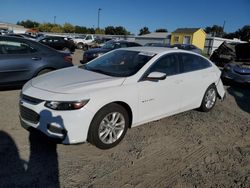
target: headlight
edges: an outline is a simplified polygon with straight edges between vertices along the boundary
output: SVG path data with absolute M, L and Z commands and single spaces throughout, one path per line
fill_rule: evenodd
M 69 102 L 53 101 L 48 101 L 45 103 L 45 107 L 55 110 L 62 110 L 60 111 L 67 110 L 76 110 L 80 109 L 86 105 L 87 104 L 89 100 L 84 100 L 80 101 L 73 101 Z

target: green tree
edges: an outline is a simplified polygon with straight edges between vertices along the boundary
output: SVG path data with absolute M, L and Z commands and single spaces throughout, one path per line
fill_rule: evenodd
M 28 19 L 28 20 L 23 21 L 19 22 L 18 20 L 17 25 L 21 25 L 25 27 L 26 28 L 37 28 L 39 25 L 39 23 Z
M 44 32 L 51 32 L 51 30 L 53 26 L 53 24 L 49 23 L 43 23 L 38 26 L 39 31 Z
M 64 30 L 63 29 L 61 25 L 59 25 L 55 24 L 55 26 L 54 24 L 50 30 L 50 32 L 59 33 L 63 33 Z
M 86 34 L 88 30 L 86 27 L 76 25 L 75 28 L 75 33 L 79 33 Z
M 151 33 L 150 32 L 148 28 L 149 27 L 144 27 L 140 29 L 139 35 L 143 35 Z
M 238 30 L 238 34 L 236 31 L 236 35 L 238 35 L 240 39 L 244 41 L 248 41 L 249 43 L 250 39 L 250 25 L 246 25 L 244 26 L 240 29 Z
M 127 35 L 128 33 L 128 32 L 124 27 L 120 26 L 116 27 L 115 28 L 115 34 L 118 35 Z
M 63 31 L 66 33 L 73 33 L 75 31 L 75 27 L 71 24 L 69 23 L 65 23 L 63 26 Z
M 95 30 L 95 34 L 105 34 L 105 30 L 103 29 L 98 28 Z
M 87 31 L 87 33 L 91 34 L 95 34 L 95 29 L 93 28 L 88 28 Z
M 205 32 L 208 34 L 212 34 L 212 36 L 221 37 L 226 34 L 224 33 L 223 28 L 223 27 L 217 25 L 213 25 L 211 28 L 210 26 L 205 28 Z
M 155 32 L 168 32 L 168 30 L 163 28 L 158 28 L 160 29 L 156 29 Z
M 244 26 L 240 29 L 237 30 L 237 31 L 230 33 L 225 34 L 225 35 L 222 37 L 231 39 L 235 38 L 238 38 L 244 41 L 245 41 L 249 42 L 250 40 L 250 25 L 246 25 Z
M 110 35 L 115 35 L 115 28 L 112 26 L 107 26 L 105 29 L 105 34 Z

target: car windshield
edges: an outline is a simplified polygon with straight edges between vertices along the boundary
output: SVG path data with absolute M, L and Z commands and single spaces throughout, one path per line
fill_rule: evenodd
M 83 66 L 82 66 L 84 69 L 115 77 L 126 77 L 131 76 L 138 72 L 155 54 L 153 53 L 143 52 L 137 51 L 121 50 L 117 50 L 102 56 Z
M 102 48 L 107 49 L 114 49 L 115 47 L 115 43 L 113 41 L 109 41 L 105 43 Z

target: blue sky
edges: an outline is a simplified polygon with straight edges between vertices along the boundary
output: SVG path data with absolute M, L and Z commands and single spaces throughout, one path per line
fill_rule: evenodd
M 250 25 L 250 0 L 211 0 L 207 1 L 203 0 L 123 0 L 94 0 L 90 1 L 70 0 L 32 0 L 28 1 L 12 0 L 1 0 L 0 7 L 0 22 L 6 22 L 15 23 L 18 21 L 29 19 L 40 22 L 53 22 L 55 15 L 56 17 L 56 23 L 62 24 L 66 22 L 72 23 L 74 25 L 79 25 L 89 27 L 97 27 L 97 16 L 98 8 L 102 9 L 100 16 L 100 27 L 103 28 L 110 25 L 117 26 L 123 26 L 129 31 L 133 33 L 138 34 L 140 28 L 147 26 L 151 32 L 158 28 L 166 28 L 170 31 L 172 31 L 179 27 L 204 27 L 216 24 L 222 26 L 224 21 L 226 21 L 225 30 L 227 32 L 232 32 L 240 28 L 245 25 Z

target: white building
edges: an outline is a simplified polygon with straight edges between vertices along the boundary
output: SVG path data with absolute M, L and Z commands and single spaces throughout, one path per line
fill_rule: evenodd
M 216 37 L 207 36 L 209 37 L 206 37 L 204 51 L 205 54 L 210 55 L 225 41 L 229 43 L 245 43 L 245 42 L 238 39 L 228 39 Z
M 148 43 L 157 43 L 170 44 L 171 34 L 172 33 L 162 32 L 153 32 L 151 33 L 139 36 L 136 36 L 135 38 L 135 42 L 140 43 L 138 44 L 144 45 Z
M 0 22 L 0 30 L 5 30 L 12 31 L 14 33 L 25 33 L 27 29 L 22 26 L 14 24 L 2 22 Z

